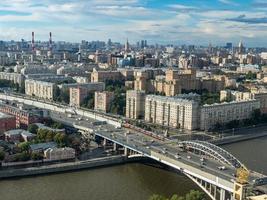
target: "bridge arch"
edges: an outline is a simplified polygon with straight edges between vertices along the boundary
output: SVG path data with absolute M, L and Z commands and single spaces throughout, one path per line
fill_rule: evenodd
M 225 150 L 215 145 L 208 142 L 202 141 L 182 141 L 177 144 L 182 145 L 183 145 L 184 148 L 188 148 L 202 152 L 202 153 L 210 156 L 214 159 L 219 161 L 220 162 L 231 166 L 237 169 L 240 168 L 246 168 L 238 159 L 231 154 Z

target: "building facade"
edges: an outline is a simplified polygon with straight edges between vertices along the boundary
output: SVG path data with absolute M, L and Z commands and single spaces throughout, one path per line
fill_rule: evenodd
M 74 159 L 75 157 L 75 150 L 72 148 L 67 147 L 63 148 L 49 148 L 44 151 L 44 157 L 49 160 L 63 160 Z
M 16 73 L 0 72 L 0 79 L 12 81 L 14 83 L 19 85 L 20 87 L 23 83 L 24 84 L 25 77 L 24 76 L 24 75 Z
M 152 95 L 147 95 L 145 103 L 145 120 L 150 123 L 153 123 L 165 126 L 168 126 L 176 128 L 180 128 L 184 129 L 193 130 L 198 128 L 198 123 L 199 103 L 196 101 L 181 98 L 171 97 L 167 97 Z
M 206 105 L 202 106 L 200 110 L 200 129 L 203 130 L 208 130 L 215 127 L 217 123 L 218 124 L 225 124 L 231 121 L 238 120 L 242 120 L 251 118 L 253 111 L 260 108 L 260 101 L 258 100 L 244 100 L 242 101 L 234 101 L 227 103 L 226 102 L 218 104 Z
M 40 81 L 31 79 L 27 79 L 26 81 L 25 79 L 25 93 L 26 95 L 40 97 L 40 98 L 52 100 L 53 99 L 56 87 L 56 84 L 51 82 Z
M 4 113 L 0 112 L 0 134 L 5 133 L 3 132 L 13 129 L 17 128 L 16 127 L 16 118 L 14 116 L 8 115 Z
M 95 102 L 94 109 L 97 110 L 105 112 L 108 112 L 110 110 L 111 104 L 114 98 L 114 93 L 112 92 L 105 91 L 103 92 L 95 92 Z
M 129 118 L 135 119 L 139 119 L 144 117 L 145 109 L 145 100 L 146 96 L 144 91 L 140 90 L 128 90 L 126 94 L 126 117 Z

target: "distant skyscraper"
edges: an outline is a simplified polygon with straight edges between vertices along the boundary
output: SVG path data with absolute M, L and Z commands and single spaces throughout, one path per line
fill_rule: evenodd
M 147 47 L 147 40 L 145 40 L 144 43 L 144 47 Z
M 125 51 L 126 53 L 130 51 L 129 42 L 128 41 L 128 37 L 125 44 Z
M 141 48 L 144 48 L 145 46 L 145 41 L 143 40 L 141 40 Z
M 245 48 L 242 42 L 242 40 L 240 40 L 238 48 L 238 53 L 241 54 L 245 53 Z

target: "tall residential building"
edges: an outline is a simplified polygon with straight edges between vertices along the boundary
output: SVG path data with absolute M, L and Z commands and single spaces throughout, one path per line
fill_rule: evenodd
M 129 118 L 135 119 L 139 119 L 144 117 L 145 107 L 145 100 L 146 96 L 144 91 L 140 90 L 128 90 L 126 94 L 126 117 Z
M 197 101 L 191 100 L 184 98 L 171 97 L 167 97 L 152 95 L 146 95 L 145 112 L 145 120 L 148 122 L 176 128 L 180 128 L 184 129 L 193 130 L 198 128 L 198 122 L 199 104 Z
M 95 92 L 95 105 L 94 109 L 97 110 L 105 112 L 108 112 L 110 110 L 111 104 L 114 98 L 114 93 L 112 92 L 105 91 L 103 92 Z
M 88 95 L 88 89 L 85 87 L 72 87 L 72 89 L 71 87 L 69 91 L 70 97 L 70 106 L 74 106 L 79 107 L 81 106 L 81 104 Z

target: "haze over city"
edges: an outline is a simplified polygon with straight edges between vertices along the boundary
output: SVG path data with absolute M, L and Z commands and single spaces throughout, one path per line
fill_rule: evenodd
M 151 43 L 168 44 L 184 44 L 207 45 L 211 43 L 215 45 L 223 45 L 227 40 L 236 44 L 241 40 L 245 41 L 248 47 L 263 46 L 267 45 L 266 39 L 267 29 L 267 6 L 266 1 L 262 0 L 169 0 L 162 1 L 158 0 L 131 0 L 127 1 L 121 0 L 44 0 L 40 1 L 30 0 L 2 0 L 0 3 L 0 37 L 3 40 L 18 40 L 22 39 L 30 40 L 32 30 L 36 33 L 36 40 L 47 40 L 47 32 L 53 32 L 55 41 L 64 41 L 77 42 L 83 40 L 101 40 L 106 41 L 110 37 L 113 41 L 124 42 L 128 37 L 130 42 L 135 43 L 137 40 L 146 39 Z

